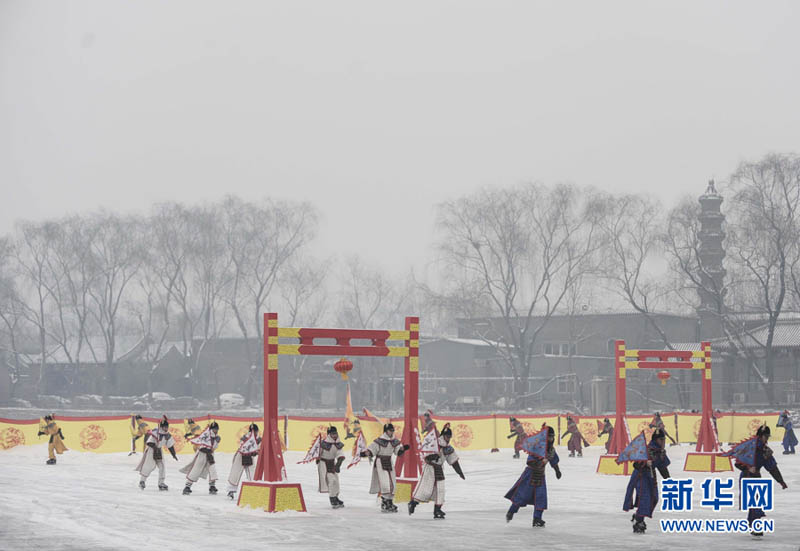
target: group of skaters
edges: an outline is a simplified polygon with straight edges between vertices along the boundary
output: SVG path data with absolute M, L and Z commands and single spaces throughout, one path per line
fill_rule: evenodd
M 539 432 L 529 436 L 520 420 L 510 417 L 511 437 L 516 437 L 514 458 L 525 450 L 527 457 L 525 470 L 504 497 L 512 502 L 505 516 L 509 523 L 521 507 L 533 506 L 533 528 L 544 527 L 543 513 L 547 508 L 546 466 L 550 466 L 559 480 L 562 476 L 555 446 L 556 434 L 554 428 L 544 425 Z M 664 479 L 670 479 L 666 440 L 676 441 L 667 433 L 661 415 L 657 412 L 649 426 L 653 431 L 646 449 L 646 459 L 635 460 L 623 501 L 623 511 L 632 511 L 633 533 L 644 533 L 647 527 L 645 518 L 651 518 L 658 502 L 658 473 Z M 424 452 L 422 472 L 408 503 L 408 513 L 413 515 L 420 503 L 434 502 L 434 519 L 444 519 L 445 479 L 445 462 L 464 480 L 457 452 L 451 444 L 452 430 L 447 423 L 439 433 L 431 418 L 426 416 L 423 431 L 428 438 L 432 435 L 436 444 L 430 453 Z M 394 458 L 402 456 L 411 447 L 396 438 L 393 423 L 384 423 L 382 434 L 357 454 L 373 463 L 369 493 L 379 495 L 382 513 L 397 513 L 399 508 L 394 504 L 396 485 Z M 165 480 L 164 449 L 176 460 L 175 441 L 169 429 L 169 421 L 165 414 L 156 427 L 151 430 L 138 414 L 132 418 L 131 435 L 132 455 L 138 439 L 143 438 L 143 455 L 136 469 L 140 475 L 139 487 L 144 491 L 149 475 L 158 468 L 158 490 L 168 490 Z M 217 469 L 214 454 L 221 440 L 218 423 L 212 420 L 204 430 L 191 419 L 186 419 L 185 439 L 193 446 L 195 454 L 190 463 L 179 470 L 187 476 L 183 494 L 191 494 L 193 484 L 201 478 L 208 479 L 209 493 L 216 494 Z M 315 462 L 318 470 L 319 492 L 328 494 L 332 508 L 341 509 L 339 474 L 346 455 L 336 427 L 330 426 L 321 440 Z M 740 472 L 739 478 L 761 478 L 761 469 L 766 470 L 784 490 L 788 487 L 767 444 L 772 431 L 763 424 L 753 437 L 755 452 L 753 462 L 746 462 L 736 457 L 735 466 Z M 233 457 L 228 479 L 228 496 L 233 499 L 243 474 L 252 481 L 251 467 L 261 444 L 258 425 L 252 422 Z M 45 416 L 40 424 L 39 435 L 49 435 L 47 464 L 56 464 L 55 454 L 65 452 L 64 437 L 52 414 Z M 572 416 L 567 416 L 567 428 L 561 439 L 569 435 L 567 447 L 571 457 L 582 456 L 581 444 L 588 445 Z M 784 429 L 783 454 L 794 454 L 798 443 L 788 411 L 783 410 L 776 425 Z M 607 417 L 598 436 L 607 435 L 606 451 L 615 430 Z M 762 509 L 748 509 L 748 524 L 766 515 Z M 348 431 L 347 438 L 355 436 Z

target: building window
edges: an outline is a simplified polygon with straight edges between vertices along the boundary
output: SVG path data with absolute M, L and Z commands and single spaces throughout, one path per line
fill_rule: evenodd
M 557 392 L 561 394 L 574 394 L 576 387 L 576 378 L 574 374 L 566 376 L 562 377 L 559 377 L 557 381 Z
M 542 347 L 543 354 L 549 356 L 564 356 L 577 355 L 577 347 L 575 343 L 544 343 Z

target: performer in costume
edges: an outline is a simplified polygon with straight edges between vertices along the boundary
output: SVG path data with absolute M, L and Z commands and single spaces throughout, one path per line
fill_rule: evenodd
M 143 491 L 145 488 L 145 482 L 153 470 L 157 467 L 159 471 L 158 482 L 158 490 L 165 491 L 169 489 L 165 482 L 165 466 L 163 460 L 162 448 L 167 448 L 174 459 L 178 460 L 174 447 L 175 443 L 173 438 L 169 431 L 169 422 L 165 414 L 156 429 L 147 432 L 144 441 L 145 449 L 141 460 L 135 470 L 140 473 L 140 479 L 139 486 Z
M 612 441 L 613 437 L 614 428 L 607 417 L 604 419 L 602 431 L 598 434 L 598 438 L 603 435 L 608 435 L 606 443 L 605 442 L 606 453 L 609 453 L 610 446 Z
M 229 486 L 227 496 L 233 500 L 243 472 L 247 475 L 247 480 L 252 480 L 251 469 L 253 462 L 253 458 L 257 456 L 261 439 L 258 435 L 259 433 L 259 426 L 253 422 L 249 427 L 248 433 L 242 436 L 240 440 L 240 445 L 237 451 L 234 455 L 228 481 Z
M 442 510 L 445 497 L 445 478 L 443 466 L 445 462 L 450 465 L 461 478 L 466 479 L 459 463 L 459 458 L 455 450 L 449 443 L 452 437 L 452 430 L 447 422 L 438 438 L 439 453 L 426 455 L 424 459 L 424 464 L 421 477 L 418 482 L 408 506 L 409 515 L 413 514 L 417 505 L 422 502 L 434 501 L 433 519 L 445 519 L 445 514 Z
M 521 422 L 514 417 L 510 417 L 509 419 L 511 434 L 507 435 L 507 439 L 515 438 L 514 447 L 515 452 L 513 456 L 515 458 L 519 458 L 522 445 L 522 443 L 527 436 L 525 429 Z
M 135 448 L 136 442 L 139 438 L 143 438 L 142 451 L 144 453 L 146 444 L 145 442 L 147 433 L 149 429 L 148 424 L 142 420 L 142 415 L 132 416 L 130 429 L 131 435 L 131 451 L 128 455 L 133 455 L 137 453 Z
M 195 438 L 201 434 L 203 430 L 192 418 L 187 418 L 184 423 L 184 428 L 185 432 L 184 436 L 185 440 L 189 441 Z M 200 446 L 192 443 L 193 449 L 196 453 Z
M 423 434 L 427 434 L 432 430 L 436 430 L 436 424 L 432 417 L 430 410 L 423 414 L 422 425 Z
M 547 427 L 546 446 L 545 458 L 529 455 L 525 469 L 517 481 L 505 495 L 512 503 L 506 514 L 506 519 L 509 523 L 520 508 L 531 504 L 534 508 L 532 527 L 545 527 L 545 522 L 542 518 L 543 511 L 548 508 L 545 469 L 548 463 L 555 470 L 557 480 L 561 478 L 562 474 L 558 465 L 559 461 L 558 455 L 554 448 L 555 432 L 552 427 Z
M 183 490 L 183 495 L 188 495 L 192 493 L 191 488 L 192 484 L 202 478 L 209 478 L 209 494 L 216 494 L 218 490 L 215 485 L 217 478 L 217 474 L 215 463 L 214 452 L 217 448 L 221 439 L 218 435 L 219 427 L 217 421 L 212 421 L 206 429 L 197 437 L 191 440 L 191 444 L 199 446 L 192 461 L 179 471 L 187 475 L 186 485 Z
M 49 459 L 46 462 L 47 465 L 56 465 L 56 460 L 55 453 L 61 454 L 65 451 L 68 451 L 63 441 L 64 437 L 63 433 L 54 420 L 54 414 L 46 415 L 45 416 L 39 427 L 38 436 L 45 435 L 49 435 L 48 450 Z
M 784 435 L 782 443 L 784 450 L 782 453 L 785 455 L 791 454 L 795 454 L 795 448 L 798 444 L 798 440 L 794 433 L 791 418 L 788 410 L 784 410 L 779 417 L 777 424 L 778 427 L 784 427 Z
M 653 420 L 649 423 L 649 428 L 661 430 L 667 438 L 671 441 L 673 445 L 677 444 L 676 440 L 671 437 L 666 430 L 665 425 L 661 417 L 660 412 L 655 412 Z
M 370 490 L 370 494 L 380 493 L 381 501 L 381 512 L 397 512 L 397 508 L 393 503 L 394 494 L 396 485 L 396 478 L 392 462 L 392 455 L 401 456 L 410 446 L 406 444 L 401 444 L 400 440 L 394 438 L 394 427 L 390 422 L 383 426 L 383 436 L 376 438 L 365 450 L 359 454 L 363 457 L 375 457 L 373 467 Z
M 658 491 L 656 469 L 661 474 L 662 478 L 670 478 L 668 467 L 670 462 L 665 449 L 665 435 L 662 429 L 656 429 L 647 448 L 647 461 L 633 461 L 634 470 L 629 480 L 622 509 L 627 512 L 632 509 L 636 509 L 631 518 L 634 533 L 644 533 L 647 527 L 644 517 L 652 518 L 652 514 L 658 501 Z
M 753 465 L 748 465 L 738 460 L 735 463 L 736 468 L 740 470 L 740 489 L 742 478 L 761 478 L 761 468 L 766 469 L 781 486 L 783 490 L 788 488 L 778 467 L 772 451 L 767 444 L 770 437 L 771 431 L 767 425 L 763 425 L 756 432 L 754 463 Z M 751 527 L 754 520 L 766 516 L 762 508 L 750 508 L 748 511 L 748 523 Z M 750 532 L 755 536 L 762 536 L 763 532 Z
M 327 430 L 326 438 L 320 442 L 320 455 L 316 461 L 319 479 L 319 493 L 329 493 L 329 498 L 331 505 L 335 510 L 344 506 L 344 504 L 338 497 L 340 489 L 339 480 L 339 475 L 345 456 L 343 450 L 344 444 L 339 441 L 338 431 L 335 426 L 330 426 Z
M 576 451 L 578 457 L 582 457 L 582 452 L 581 441 L 587 448 L 589 444 L 579 431 L 577 424 L 571 416 L 567 415 L 567 428 L 565 433 L 561 435 L 560 441 L 568 434 L 571 435 L 567 445 L 569 452 L 569 457 L 575 457 Z

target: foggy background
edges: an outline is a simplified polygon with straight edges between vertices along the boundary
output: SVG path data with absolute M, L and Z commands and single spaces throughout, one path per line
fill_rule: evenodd
M 261 312 L 279 311 L 281 325 L 401 329 L 405 315 L 419 315 L 429 362 L 420 405 L 460 411 L 559 407 L 598 412 L 611 410 L 609 342 L 626 335 L 632 346 L 696 349 L 702 339 L 712 339 L 728 379 L 715 380 L 715 399 L 726 405 L 773 406 L 800 402 L 800 214 L 800 66 L 799 8 L 792 2 L 553 3 L 533 2 L 407 2 L 397 5 L 362 2 L 1 2 L 0 14 L 0 403 L 46 407 L 143 407 L 161 399 L 160 409 L 259 405 Z M 324 359 L 282 360 L 281 406 L 299 409 L 342 407 L 345 389 Z M 402 405 L 402 365 L 390 360 L 368 360 L 352 383 L 357 404 L 393 411 Z M 695 408 L 699 390 L 687 375 L 674 378 L 667 395 L 653 395 L 652 378 L 632 382 L 631 408 Z M 699 195 L 726 198 L 701 217 Z M 457 387 L 455 380 L 473 377 L 472 387 Z M 556 250 L 548 265 L 540 251 Z M 776 225 L 764 223 L 778 209 Z
M 773 151 L 796 150 L 800 142 L 798 5 L 792 2 L 473 2 L 469 1 L 407 2 L 397 5 L 369 2 L 181 2 L 154 3 L 103 1 L 30 2 L 4 0 L 0 6 L 0 232 L 9 232 L 17 219 L 41 219 L 103 207 L 117 211 L 147 210 L 153 202 L 214 200 L 229 192 L 250 200 L 265 196 L 313 200 L 322 213 L 317 249 L 338 254 L 365 252 L 388 269 L 423 268 L 430 256 L 434 204 L 480 188 L 536 181 L 549 184 L 566 181 L 613 191 L 648 191 L 664 199 L 699 191 L 709 177 L 725 178 L 741 160 Z

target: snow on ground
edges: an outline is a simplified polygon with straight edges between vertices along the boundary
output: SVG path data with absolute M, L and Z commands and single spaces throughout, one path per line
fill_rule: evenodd
M 503 496 L 525 466 L 522 460 L 512 460 L 510 451 L 494 452 L 461 452 L 466 481 L 461 481 L 447 466 L 447 520 L 432 520 L 432 504 L 421 504 L 411 517 L 402 503 L 398 514 L 381 514 L 375 497 L 368 494 L 370 470 L 366 462 L 341 474 L 343 509 L 332 511 L 326 494 L 316 492 L 316 466 L 295 464 L 304 455 L 294 451 L 285 455 L 290 481 L 302 482 L 308 513 L 287 512 L 275 514 L 239 509 L 225 495 L 230 454 L 217 454 L 220 495 L 208 495 L 206 480 L 198 481 L 191 496 L 181 495 L 184 477 L 177 470 L 191 459 L 181 455 L 177 463 L 166 454 L 168 492 L 157 491 L 157 470 L 151 476 L 145 491 L 138 489 L 138 473 L 133 471 L 140 456 L 67 452 L 58 458 L 57 466 L 45 466 L 45 444 L 0 451 L 0 550 L 140 550 L 145 547 L 174 551 L 216 549 L 417 549 L 511 549 L 529 545 L 548 550 L 652 550 L 704 549 L 747 550 L 762 548 L 771 550 L 800 550 L 800 456 L 782 456 L 778 448 L 777 460 L 790 489 L 777 491 L 775 509 L 768 517 L 775 520 L 776 532 L 760 540 L 746 534 L 661 534 L 656 520 L 667 515 L 657 512 L 645 535 L 633 535 L 629 515 L 620 510 L 628 478 L 594 474 L 601 448 L 588 448 L 583 458 L 569 458 L 565 448 L 559 448 L 563 478 L 557 481 L 548 466 L 549 508 L 544 515 L 547 525 L 545 529 L 531 529 L 531 507 L 523 508 L 508 525 L 503 517 L 509 503 Z M 695 481 L 695 512 L 670 514 L 670 518 L 742 518 L 738 509 L 719 512 L 700 507 L 701 491 Z M 681 469 L 688 446 L 668 448 L 673 477 L 690 476 Z M 706 475 L 695 473 L 696 480 Z

